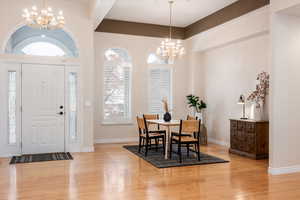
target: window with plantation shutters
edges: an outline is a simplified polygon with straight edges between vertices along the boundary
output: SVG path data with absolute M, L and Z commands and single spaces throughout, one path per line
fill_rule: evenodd
M 164 112 L 162 104 L 162 99 L 166 99 L 169 105 L 169 109 L 172 109 L 172 88 L 171 84 L 172 82 L 172 78 L 171 69 L 163 65 L 161 66 L 150 66 L 149 71 L 149 94 L 148 98 L 149 108 L 149 112 L 155 114 L 163 114 Z
M 130 58 L 126 50 L 120 49 L 108 49 L 105 53 L 104 71 L 104 75 L 103 79 L 104 81 L 103 104 L 103 123 L 131 123 L 131 70 L 132 66 Z

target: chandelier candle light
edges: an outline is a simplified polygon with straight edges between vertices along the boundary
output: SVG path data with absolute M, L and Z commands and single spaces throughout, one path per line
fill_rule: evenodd
M 174 2 L 174 0 L 169 0 L 170 10 L 170 17 L 169 34 L 169 38 L 168 38 L 161 42 L 161 46 L 157 48 L 157 55 L 161 57 L 162 59 L 167 60 L 169 64 L 173 64 L 175 59 L 180 56 L 182 56 L 185 52 L 184 48 L 182 45 L 181 40 L 172 40 L 172 6 Z
M 43 0 L 43 8 L 40 10 L 38 10 L 37 6 L 32 6 L 32 8 L 30 9 L 25 9 L 24 8 L 22 17 L 26 20 L 26 24 L 31 27 L 41 29 L 51 30 L 64 28 L 65 23 L 65 19 L 63 15 L 63 11 L 59 11 L 58 15 L 56 17 L 53 12 L 52 8 L 47 6 L 47 4 L 46 0 Z

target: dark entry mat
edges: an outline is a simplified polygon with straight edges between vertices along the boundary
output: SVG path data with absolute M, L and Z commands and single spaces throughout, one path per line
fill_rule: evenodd
M 37 162 L 51 161 L 66 160 L 73 160 L 73 159 L 72 155 L 68 152 L 64 153 L 64 152 L 60 153 L 55 153 L 37 154 L 28 155 L 16 156 L 12 157 L 10 164 L 28 163 Z

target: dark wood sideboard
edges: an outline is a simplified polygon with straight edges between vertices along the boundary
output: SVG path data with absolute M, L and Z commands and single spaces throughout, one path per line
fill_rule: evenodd
M 230 119 L 230 147 L 229 152 L 235 154 L 255 159 L 261 159 L 268 158 L 269 152 L 269 121 L 242 120 L 238 119 Z

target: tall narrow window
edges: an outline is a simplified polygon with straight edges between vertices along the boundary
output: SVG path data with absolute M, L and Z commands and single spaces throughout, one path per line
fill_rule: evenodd
M 78 100 L 77 81 L 78 83 L 77 77 L 77 73 L 73 72 L 69 73 L 69 135 L 72 141 L 76 140 L 78 135 L 77 126 L 77 110 L 78 106 L 77 104 Z
M 103 79 L 104 81 L 103 102 L 103 123 L 127 123 L 131 121 L 131 66 L 132 68 L 131 60 L 129 56 L 125 50 L 119 49 L 108 49 L 105 53 L 104 71 L 104 75 Z
M 17 88 L 16 79 L 16 71 L 9 71 L 8 74 L 8 143 L 11 144 L 15 144 L 16 142 L 16 104 L 17 106 L 16 99 Z
M 167 100 L 169 105 L 170 109 L 172 109 L 172 100 L 171 73 L 171 69 L 170 69 L 166 67 L 150 67 L 149 72 L 149 83 L 148 81 L 149 87 L 149 94 L 148 98 L 149 106 L 149 112 L 152 113 L 157 114 L 161 114 L 165 111 L 163 111 L 162 100 L 165 99 Z

